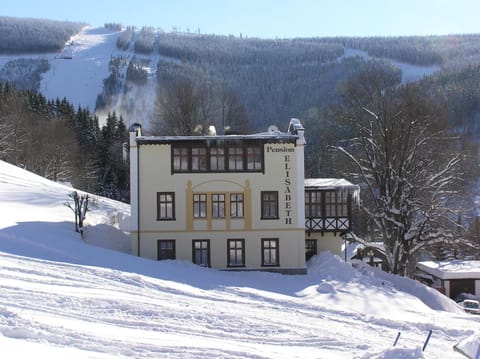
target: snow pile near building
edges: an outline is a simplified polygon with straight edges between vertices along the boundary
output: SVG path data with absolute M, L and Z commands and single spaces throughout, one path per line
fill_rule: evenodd
M 330 253 L 324 253 L 310 260 L 308 275 L 290 276 L 261 272 L 225 272 L 196 266 L 189 262 L 175 261 L 154 261 L 129 255 L 127 229 L 130 206 L 93 195 L 84 240 L 74 231 L 73 212 L 65 206 L 71 187 L 51 182 L 0 161 L 0 347 L 0 353 L 12 357 L 38 356 L 52 358 L 129 358 L 133 357 L 210 358 L 463 358 L 453 346 L 479 333 L 480 317 L 464 314 L 449 299 L 410 280 L 388 275 L 368 267 L 355 268 Z M 430 329 L 433 333 L 425 351 L 421 350 Z M 395 348 L 392 344 L 400 331 L 401 335 Z

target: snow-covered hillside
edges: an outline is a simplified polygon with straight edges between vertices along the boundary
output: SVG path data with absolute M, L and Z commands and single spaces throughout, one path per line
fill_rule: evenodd
M 133 51 L 133 40 L 129 48 L 125 51 L 117 49 L 116 42 L 120 32 L 104 28 L 98 28 L 86 27 L 78 34 L 72 37 L 61 53 L 57 53 L 18 55 L 0 55 L 0 80 L 27 83 L 35 90 L 37 86 L 29 77 L 35 70 L 39 60 L 47 60 L 50 66 L 49 70 L 41 74 L 41 79 L 38 90 L 48 99 L 65 98 L 77 109 L 79 105 L 93 112 L 96 106 L 97 97 L 102 93 L 104 82 L 110 75 L 109 63 L 112 58 L 135 59 L 147 63 L 145 70 L 148 75 L 148 79 L 144 85 L 138 85 L 129 84 L 127 91 L 124 86 L 126 68 L 122 68 L 121 91 L 120 95 L 114 95 L 106 110 L 97 112 L 102 126 L 108 112 L 115 111 L 122 116 L 127 125 L 138 121 L 148 128 L 150 120 L 154 117 L 156 93 L 157 89 L 156 71 L 159 61 L 178 63 L 178 59 L 159 55 L 156 47 L 151 54 L 138 54 Z M 416 66 L 394 61 L 390 61 L 402 70 L 402 82 L 417 80 L 439 69 L 435 66 Z M 351 56 L 369 57 L 366 52 L 354 49 L 346 48 L 345 53 L 340 59 Z M 15 62 L 16 59 L 35 59 L 37 63 L 31 62 L 29 66 L 22 63 Z M 2 77 L 2 73 L 7 67 L 11 69 Z M 10 66 L 4 66 L 13 61 Z M 188 37 L 192 34 L 183 34 Z
M 104 81 L 109 75 L 109 63 L 112 57 L 122 57 L 128 59 L 134 57 L 144 60 L 150 64 L 146 70 L 149 75 L 146 85 L 141 87 L 131 87 L 128 93 L 121 98 L 129 103 L 128 111 L 120 107 L 120 100 L 107 110 L 122 114 L 127 125 L 140 120 L 144 123 L 152 117 L 156 93 L 156 87 L 155 70 L 160 57 L 158 54 L 144 55 L 135 54 L 131 49 L 124 51 L 117 49 L 116 44 L 117 37 L 121 33 L 104 28 L 98 28 L 86 27 L 83 31 L 71 38 L 61 53 L 17 55 L 0 55 L 0 71 L 10 61 L 17 59 L 44 59 L 48 60 L 50 67 L 48 71 L 43 73 L 39 90 L 47 99 L 66 98 L 76 109 L 80 106 L 94 111 L 98 95 L 102 92 Z M 101 122 L 108 114 L 101 112 L 97 112 Z M 28 73 L 30 69 L 21 69 Z
M 480 325 L 480 318 L 463 313 L 453 302 L 435 291 L 409 279 L 395 277 L 366 267 L 357 269 L 326 252 L 310 261 L 307 276 L 291 276 L 259 272 L 234 273 L 202 268 L 180 261 L 153 261 L 129 255 L 127 231 L 129 210 L 127 205 L 93 196 L 84 240 L 74 231 L 73 214 L 65 205 L 72 188 L 54 183 L 0 161 L 0 357 L 81 358 L 154 358 L 422 358 L 463 358 L 452 347 L 463 340 L 463 350 L 475 352 Z M 433 333 L 424 353 L 422 347 L 430 329 Z M 399 343 L 393 348 L 394 340 L 400 331 Z
M 61 98 L 65 97 L 76 107 L 80 106 L 87 107 L 93 111 L 95 107 L 96 98 L 101 91 L 103 86 L 103 80 L 108 76 L 109 72 L 108 65 L 111 57 L 116 49 L 115 45 L 118 32 L 113 32 L 103 28 L 87 28 L 72 39 L 62 54 L 55 54 L 50 59 L 50 70 L 44 73 L 40 91 L 48 98 Z

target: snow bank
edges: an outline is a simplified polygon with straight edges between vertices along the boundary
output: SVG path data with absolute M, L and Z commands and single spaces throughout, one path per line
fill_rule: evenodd
M 432 292 L 403 278 L 388 275 L 370 267 L 355 268 L 327 251 L 311 259 L 306 275 L 285 275 L 261 272 L 226 272 L 196 266 L 189 262 L 175 261 L 155 261 L 129 255 L 126 229 L 129 213 L 128 205 L 102 198 L 92 199 L 92 210 L 87 213 L 87 230 L 84 240 L 74 231 L 73 214 L 64 204 L 73 188 L 52 182 L 0 161 L 0 208 L 4 209 L 0 218 L 0 352 L 10 357 L 24 357 L 42 354 L 51 358 L 112 358 L 149 357 L 190 358 L 426 358 L 462 358 L 461 354 L 452 347 L 480 331 L 480 319 L 449 307 L 436 292 Z M 433 334 L 426 352 L 419 351 L 431 329 Z M 398 332 L 402 334 L 396 348 L 392 345 Z M 468 351 L 466 341 L 457 347 Z

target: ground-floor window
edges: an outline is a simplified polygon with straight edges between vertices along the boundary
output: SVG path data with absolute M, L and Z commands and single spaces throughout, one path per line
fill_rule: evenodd
M 245 266 L 245 239 L 227 239 L 227 251 L 228 267 L 241 267 Z
M 307 262 L 312 256 L 313 256 L 317 254 L 317 240 L 315 239 L 306 239 L 305 242 L 305 258 Z
M 172 259 L 172 260 L 176 258 L 175 251 L 175 240 L 158 240 L 157 245 L 158 256 L 158 260 Z
M 210 267 L 210 240 L 192 240 L 192 260 L 195 264 L 206 267 Z
M 262 266 L 279 266 L 279 242 L 278 238 L 263 238 L 262 241 Z

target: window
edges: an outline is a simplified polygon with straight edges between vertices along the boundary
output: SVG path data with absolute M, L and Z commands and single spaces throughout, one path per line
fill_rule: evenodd
M 279 219 L 278 208 L 278 191 L 261 191 L 261 219 Z
M 228 261 L 227 263 L 228 267 L 241 267 L 245 266 L 245 239 L 227 239 L 227 255 Z
M 233 218 L 242 218 L 244 215 L 244 198 L 242 193 L 231 193 L 230 196 L 230 216 Z
M 172 173 L 222 172 L 262 172 L 264 168 L 263 149 L 263 144 L 258 141 L 241 140 L 227 141 L 208 139 L 209 140 L 180 141 L 172 143 Z
M 193 197 L 193 202 L 194 218 L 206 218 L 207 216 L 207 195 L 205 194 L 194 194 Z
M 270 238 L 268 239 L 262 239 L 262 266 L 279 266 L 279 241 L 276 237 L 275 239 Z
M 306 218 L 336 217 L 348 217 L 348 190 L 340 190 L 334 191 L 328 190 L 330 191 L 305 191 L 305 214 Z M 324 204 L 324 209 L 321 208 Z
M 195 264 L 206 267 L 210 267 L 210 241 L 208 240 L 193 240 L 192 243 L 192 260 Z
M 307 262 L 312 256 L 313 256 L 317 254 L 317 240 L 313 239 L 308 239 L 306 240 L 305 241 L 305 258 Z
M 348 217 L 348 191 L 346 190 L 340 190 L 336 192 L 337 198 L 336 196 L 337 212 L 337 216 L 340 217 Z
M 196 147 L 191 149 L 192 168 L 192 172 L 203 172 L 207 171 L 207 152 L 206 148 L 202 147 Z
M 184 147 L 180 147 L 178 148 L 173 148 L 173 166 L 174 172 L 187 172 L 189 169 L 189 152 L 188 148 Z
M 223 148 L 211 148 L 210 151 L 210 169 L 213 171 L 225 171 L 225 153 Z
M 212 194 L 212 217 L 215 218 L 225 218 L 225 194 Z
M 247 170 L 251 171 L 252 170 L 261 170 L 262 168 L 262 147 L 258 145 L 254 146 L 248 146 L 247 149 Z
M 321 196 L 322 192 L 318 191 L 305 191 L 305 214 L 306 218 L 321 218 L 322 216 L 322 200 Z
M 327 191 L 323 194 L 325 194 L 325 216 L 328 217 L 335 217 L 336 215 L 335 191 Z
M 158 240 L 157 245 L 158 256 L 158 260 L 164 260 L 169 259 L 173 260 L 176 258 L 175 255 L 175 240 Z
M 239 171 L 243 171 L 244 170 L 243 161 L 243 147 L 239 146 L 233 146 L 228 148 L 228 169 L 231 171 L 235 170 Z
M 175 220 L 175 192 L 157 192 L 157 220 Z

